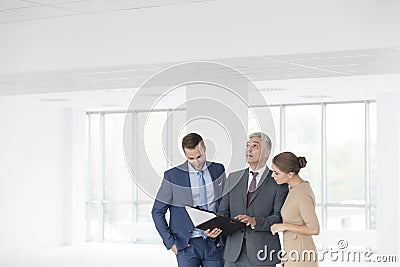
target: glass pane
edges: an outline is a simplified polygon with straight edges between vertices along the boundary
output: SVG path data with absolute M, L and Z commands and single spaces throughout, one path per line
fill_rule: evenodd
M 87 193 L 86 193 L 88 201 L 95 200 L 99 200 L 100 191 L 99 184 L 101 177 L 100 158 L 101 160 L 100 149 L 100 114 L 90 114 L 89 117 L 89 179 L 87 189 Z
M 154 200 L 154 198 L 150 196 L 146 193 L 140 189 L 138 189 L 138 202 L 147 202 L 152 203 Z M 157 190 L 158 188 L 159 184 L 158 186 L 157 184 Z
M 129 242 L 135 240 L 132 240 L 132 235 L 133 235 L 132 231 L 135 227 L 133 221 L 134 211 L 133 213 L 134 208 L 132 204 L 105 204 L 105 214 L 104 235 L 104 239 L 108 241 L 125 241 Z
M 181 141 L 182 139 L 187 133 L 186 127 L 182 127 L 186 122 L 186 111 L 173 111 L 172 114 L 172 136 L 173 138 L 171 146 L 172 148 L 172 157 L 170 163 L 171 163 L 168 168 L 172 167 L 173 166 L 179 165 L 187 159 L 184 157 L 181 145 Z
M 269 107 L 272 116 L 274 128 L 276 130 L 273 132 L 265 131 L 265 132 L 271 139 L 272 143 L 273 151 L 279 150 L 280 144 L 280 107 L 278 106 L 276 107 Z M 249 111 L 248 114 L 248 133 L 253 133 L 251 132 L 259 131 L 259 127 L 256 118 L 253 113 Z M 265 108 L 263 107 L 254 107 L 252 109 L 257 116 L 258 116 L 263 113 Z
M 321 230 L 322 228 L 322 207 L 318 205 L 317 205 L 315 209 L 316 213 L 319 223 Z M 315 238 L 317 239 L 314 238 L 315 246 L 316 244 L 317 249 L 321 250 L 324 244 L 322 244 L 323 242 L 322 243 L 319 237 Z
M 350 104 L 328 104 L 326 108 L 327 159 L 327 172 L 328 202 L 331 203 L 354 204 L 361 204 L 365 203 L 364 153 L 365 127 L 365 106 L 361 103 L 354 103 Z
M 327 228 L 330 230 L 366 230 L 366 225 L 365 208 L 353 207 L 327 207 Z
M 123 134 L 125 114 L 123 113 L 119 114 L 106 114 L 105 117 L 105 186 L 105 199 L 109 200 L 130 201 L 132 200 L 132 194 L 133 182 L 125 162 L 123 146 Z M 126 116 L 132 116 L 131 114 Z
M 100 240 L 99 234 L 99 212 L 100 204 L 96 204 L 88 203 L 86 205 L 86 230 L 87 228 L 86 239 L 88 241 L 95 241 Z
M 376 230 L 377 228 L 377 214 L 376 214 L 377 212 L 375 207 L 371 207 L 370 210 L 370 215 L 371 213 L 370 220 L 370 229 L 372 230 Z
M 163 174 L 167 167 L 167 147 L 164 147 L 163 140 L 163 134 L 166 130 L 167 112 L 151 112 L 150 114 L 146 112 L 140 112 L 138 115 L 138 138 L 139 138 L 137 154 L 138 162 L 137 177 L 135 177 L 141 188 L 154 197 L 162 180 Z
M 316 213 L 320 226 L 321 228 L 322 226 L 322 207 L 318 205 L 317 205 L 315 209 Z
M 139 204 L 138 207 L 138 223 L 153 223 L 151 214 L 152 204 Z
M 281 125 L 280 124 L 280 111 L 281 107 L 277 106 L 278 107 L 270 107 L 270 109 L 274 123 L 275 131 L 275 141 L 273 145 L 274 149 L 274 151 L 278 151 L 279 150 L 281 146 L 280 139 L 280 133 L 281 135 L 280 129 Z
M 317 203 L 322 203 L 322 198 L 321 194 L 322 190 L 322 170 L 321 153 L 322 155 L 321 146 L 321 105 L 300 105 L 298 106 L 289 106 L 285 108 L 285 151 L 289 151 L 294 153 L 298 156 L 304 156 L 307 160 L 307 167 L 301 170 L 300 175 L 303 179 L 310 181 L 311 186 L 312 186 Z

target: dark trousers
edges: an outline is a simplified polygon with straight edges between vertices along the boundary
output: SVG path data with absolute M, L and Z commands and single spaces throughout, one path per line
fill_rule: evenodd
M 223 247 L 218 244 L 214 241 L 209 239 L 204 239 L 199 237 L 190 239 L 188 246 L 184 249 L 180 250 L 177 255 L 178 266 L 181 267 L 223 267 L 224 263 L 223 258 Z

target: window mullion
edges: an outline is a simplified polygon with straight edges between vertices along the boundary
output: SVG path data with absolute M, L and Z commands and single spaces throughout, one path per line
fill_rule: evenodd
M 139 193 L 137 184 L 135 179 L 138 175 L 138 162 L 139 158 L 138 151 L 138 138 L 139 134 L 138 119 L 138 112 L 134 111 L 136 112 L 133 112 L 133 127 L 132 131 L 133 135 L 133 143 L 132 141 L 133 149 L 133 162 L 132 167 L 133 165 L 132 175 L 134 176 L 133 181 L 134 179 L 133 186 L 132 194 L 133 208 L 133 212 L 132 214 L 134 222 L 137 223 L 139 218 L 138 213 L 138 195 Z
M 285 124 L 285 107 L 286 106 L 282 105 L 280 107 L 280 151 L 284 151 L 286 149 L 285 134 L 286 136 L 285 129 L 286 129 Z
M 101 202 L 99 206 L 99 235 L 98 237 L 100 241 L 104 241 L 104 234 L 105 212 L 105 203 L 104 205 L 105 197 L 105 142 L 105 115 L 102 111 L 100 114 L 100 123 L 99 125 L 100 127 L 99 150 L 100 155 L 99 160 L 100 173 L 99 180 L 99 198 Z
M 328 191 L 327 186 L 327 150 L 326 117 L 326 104 L 321 104 L 321 111 L 322 109 L 321 116 L 321 150 L 321 155 L 322 161 L 321 159 L 322 167 L 321 165 L 322 177 L 322 205 L 321 209 L 322 213 L 322 226 L 323 228 L 327 228 L 327 195 Z
M 370 171 L 370 117 L 369 106 L 370 106 L 368 101 L 366 101 L 365 104 L 365 151 L 364 155 L 365 177 L 365 192 L 366 214 L 366 229 L 370 229 L 371 227 L 371 219 L 370 221 L 371 213 L 371 199 L 370 195 L 371 181 L 370 176 L 371 178 Z

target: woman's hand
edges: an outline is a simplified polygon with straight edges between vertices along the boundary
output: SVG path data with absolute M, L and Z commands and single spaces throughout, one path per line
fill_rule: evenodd
M 278 224 L 273 224 L 270 229 L 273 235 L 274 235 L 278 232 L 283 232 L 287 230 L 287 228 L 285 224 L 284 223 L 280 223 Z

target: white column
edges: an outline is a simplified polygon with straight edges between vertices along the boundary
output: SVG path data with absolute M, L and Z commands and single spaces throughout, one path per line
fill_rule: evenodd
M 377 219 L 378 241 L 378 250 L 381 255 L 400 255 L 400 232 L 399 228 L 400 222 L 400 209 L 399 205 L 400 201 L 400 169 L 399 165 L 400 159 L 400 93 L 390 93 L 377 96 L 377 118 L 378 122 L 377 126 L 378 130 L 377 153 Z
M 207 159 L 211 161 L 216 161 L 224 164 L 228 174 L 229 172 L 246 167 L 245 154 L 245 144 L 247 140 L 248 110 L 247 104 L 248 84 L 242 81 L 236 83 L 229 81 L 230 86 L 229 90 L 210 84 L 196 84 L 188 85 L 186 91 L 187 129 L 188 133 L 193 131 L 201 134 L 205 141 L 207 149 Z
M 67 168 L 65 175 L 65 187 L 66 207 L 65 214 L 66 212 L 65 233 L 64 231 L 65 244 L 69 245 L 78 244 L 85 241 L 85 205 L 86 199 L 85 182 L 87 178 L 88 149 L 87 138 L 86 115 L 84 109 L 70 109 L 66 109 L 66 122 L 67 126 L 66 133 L 68 150 L 67 159 L 68 157 Z

